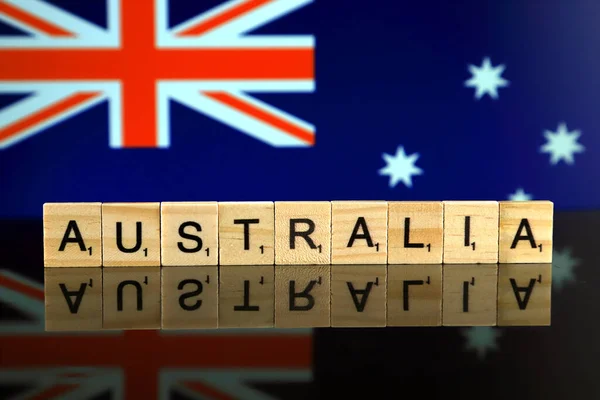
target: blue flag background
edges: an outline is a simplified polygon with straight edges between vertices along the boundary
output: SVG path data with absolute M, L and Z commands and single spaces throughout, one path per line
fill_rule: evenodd
M 318 0 L 249 34 L 307 34 L 315 37 L 315 93 L 250 94 L 316 126 L 316 145 L 304 148 L 275 148 L 177 103 L 171 102 L 171 146 L 166 149 L 111 149 L 108 144 L 108 106 L 106 102 L 0 151 L 0 218 L 41 217 L 43 202 L 128 201 L 334 200 L 343 199 L 424 200 L 502 200 L 512 198 L 552 199 L 557 210 L 595 208 L 600 207 L 600 174 L 598 105 L 600 101 L 600 2 L 552 0 L 504 1 L 482 0 L 453 1 L 433 0 L 416 2 L 375 0 L 369 2 Z M 98 24 L 106 24 L 103 0 L 78 1 L 54 0 L 50 1 Z M 171 0 L 170 23 L 175 24 L 221 2 Z M 0 107 L 7 107 L 27 95 L 22 93 L 0 96 Z M 492 72 L 467 85 L 487 59 Z M 0 23 L 0 34 L 20 35 L 19 29 Z M 477 97 L 478 87 L 492 89 Z

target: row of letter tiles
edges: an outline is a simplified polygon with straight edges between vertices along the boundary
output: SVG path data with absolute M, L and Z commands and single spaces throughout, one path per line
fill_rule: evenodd
M 103 268 L 45 268 L 46 330 L 153 329 L 267 328 L 424 326 L 549 326 L 551 313 L 551 264 L 480 264 L 448 265 L 425 264 L 421 265 L 333 265 L 235 266 Z
M 362 201 L 333 201 L 329 202 L 174 202 L 152 203 L 45 203 L 44 208 L 44 259 L 46 267 L 189 266 L 214 265 L 403 264 L 524 263 L 549 263 L 552 259 L 553 203 L 549 201 L 506 202 L 486 201 L 410 202 Z

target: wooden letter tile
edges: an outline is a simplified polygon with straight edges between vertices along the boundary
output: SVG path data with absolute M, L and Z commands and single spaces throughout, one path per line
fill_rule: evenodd
M 443 265 L 443 284 L 442 325 L 447 326 L 495 326 L 497 319 L 497 294 L 498 272 L 497 264 L 482 264 L 478 265 Z
M 161 323 L 161 313 L 160 302 L 161 298 L 160 267 L 146 267 L 124 268 L 103 268 L 103 298 L 104 310 L 103 329 L 160 329 Z
M 103 266 L 118 267 L 124 266 L 134 267 L 160 266 L 160 203 L 103 203 L 102 208 L 103 248 Z
M 332 265 L 331 270 L 331 327 L 386 327 L 386 285 L 387 265 Z
M 330 327 L 330 266 L 310 265 L 305 266 L 295 265 L 286 265 L 282 266 L 275 266 L 275 327 L 284 328 Z
M 219 207 L 219 248 L 221 265 L 274 265 L 274 202 L 220 202 Z
M 499 231 L 499 263 L 552 263 L 553 234 L 553 203 L 549 201 L 501 201 L 499 205 L 500 226 Z
M 44 251 L 44 267 L 102 267 L 102 248 L 101 203 L 45 203 L 43 209 Z
M 219 328 L 249 328 L 258 327 L 265 328 L 274 326 L 274 266 L 220 266 L 219 305 Z
M 317 264 L 330 264 L 331 260 L 331 202 L 275 202 L 275 263 L 281 265 L 296 264 L 300 265 Z
M 173 267 L 161 269 L 161 287 L 162 329 L 206 329 L 218 327 L 218 266 L 197 266 L 195 267 Z
M 185 266 L 218 265 L 218 202 L 162 202 L 161 207 L 161 238 L 162 266 Z
M 499 204 L 495 201 L 444 201 L 444 247 L 443 260 L 444 264 L 471 264 L 478 263 L 489 264 L 498 262 Z
M 389 229 L 388 234 L 388 264 L 441 264 L 443 251 L 443 202 L 398 202 L 388 202 Z
M 552 275 L 552 264 L 499 264 L 498 298 L 498 326 L 549 326 L 551 321 L 551 297 Z
M 44 268 L 45 310 L 46 331 L 65 331 L 102 330 L 102 268 L 79 268 L 75 270 L 68 268 Z
M 387 264 L 387 222 L 388 206 L 386 201 L 332 201 L 332 247 L 331 264 Z
M 424 265 L 388 265 L 387 309 L 387 326 L 441 326 L 442 298 L 442 265 L 422 264 Z

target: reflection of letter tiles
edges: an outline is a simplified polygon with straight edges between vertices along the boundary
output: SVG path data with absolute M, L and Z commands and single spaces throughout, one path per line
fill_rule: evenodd
M 160 267 L 133 267 L 129 268 L 103 268 L 103 299 L 104 309 L 103 328 L 108 329 L 159 329 L 161 321 L 160 298 Z
M 498 296 L 498 326 L 549 326 L 551 319 L 551 301 L 552 263 L 545 264 L 499 264 Z
M 219 289 L 219 327 L 228 328 L 273 327 L 274 323 L 274 266 L 220 266 Z
M 332 249 L 331 264 L 385 264 L 387 260 L 387 232 L 388 204 L 384 201 L 333 201 L 331 205 L 332 223 Z
M 466 264 L 462 265 L 443 265 L 443 282 L 442 325 L 447 326 L 495 326 L 497 318 L 497 297 L 498 269 L 497 264 L 491 264 L 471 265 Z
M 520 202 L 508 201 L 499 202 L 499 263 L 552 263 L 553 213 L 553 203 L 549 201 L 524 201 Z
M 162 268 L 161 287 L 162 329 L 202 329 L 218 327 L 218 266 L 196 266 L 194 267 L 176 267 Z
M 312 327 L 330 327 L 330 266 L 308 265 L 277 265 L 275 269 L 275 326 L 291 328 Z
M 161 230 L 162 266 L 168 266 L 218 265 L 218 206 L 216 202 L 162 202 L 161 207 Z
M 298 264 L 304 265 L 313 264 L 331 264 L 331 202 L 275 202 L 275 257 L 276 263 L 281 265 Z
M 332 265 L 331 270 L 331 326 L 336 327 L 386 327 L 386 281 L 387 269 L 386 265 Z
M 102 326 L 102 268 L 79 268 L 75 270 L 68 268 L 44 268 L 45 310 L 46 331 L 69 331 L 100 330 Z
M 387 310 L 387 326 L 441 326 L 442 296 L 442 265 L 425 264 L 425 265 L 388 265 Z
M 494 201 L 444 201 L 444 244 L 443 262 L 451 264 L 471 264 L 482 263 L 489 264 L 498 262 L 498 229 L 499 209 L 498 202 Z
M 308 201 L 101 203 L 45 203 L 43 210 L 46 330 L 144 329 L 283 328 L 417 326 L 550 326 L 554 203 L 547 201 L 335 201 Z
M 45 203 L 43 209 L 44 243 L 44 267 L 101 267 L 102 260 L 101 203 Z
M 160 266 L 160 203 L 103 203 L 102 208 L 103 246 L 103 265 L 111 267 L 131 266 L 129 267 Z
M 221 265 L 274 265 L 274 202 L 220 202 L 219 207 L 219 261 Z
M 443 251 L 443 202 L 405 202 L 397 201 L 388 203 L 389 226 L 388 239 L 388 264 L 441 264 Z

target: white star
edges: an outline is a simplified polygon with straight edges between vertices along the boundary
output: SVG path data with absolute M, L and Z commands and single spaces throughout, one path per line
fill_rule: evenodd
M 501 87 L 505 87 L 509 85 L 509 82 L 501 77 L 501 76 L 505 69 L 505 65 L 500 65 L 496 67 L 492 67 L 491 63 L 489 58 L 485 58 L 480 68 L 473 65 L 469 65 L 469 70 L 473 76 L 471 79 L 465 82 L 465 87 L 475 87 L 476 89 L 475 97 L 479 99 L 488 93 L 494 100 L 498 98 L 497 88 Z
M 480 327 L 472 327 L 461 330 L 467 341 L 466 346 L 466 350 L 475 350 L 479 358 L 484 359 L 488 351 L 496 351 L 498 348 L 497 339 L 501 336 L 501 332 L 497 328 L 484 326 Z
M 567 283 L 575 280 L 574 270 L 580 263 L 580 259 L 573 258 L 571 248 L 567 248 L 562 251 L 555 250 L 553 251 L 552 274 L 552 286 L 559 290 Z
M 396 186 L 398 182 L 402 181 L 407 187 L 412 187 L 412 175 L 419 175 L 424 174 L 422 170 L 414 165 L 419 156 L 418 152 L 408 156 L 405 154 L 403 146 L 398 146 L 395 156 L 384 153 L 382 156 L 387 165 L 378 171 L 380 175 L 389 175 L 390 177 L 389 186 L 392 188 Z
M 551 155 L 550 163 L 553 165 L 557 164 L 561 160 L 563 160 L 570 165 L 574 163 L 574 153 L 582 153 L 586 148 L 577 142 L 577 140 L 581 135 L 580 131 L 575 131 L 569 132 L 565 123 L 560 123 L 558 127 L 557 132 L 545 131 L 544 136 L 547 141 L 539 150 L 543 153 L 550 153 Z
M 529 194 L 525 193 L 523 189 L 522 188 L 518 188 L 515 193 L 509 195 L 508 199 L 512 201 L 530 201 L 533 197 Z

